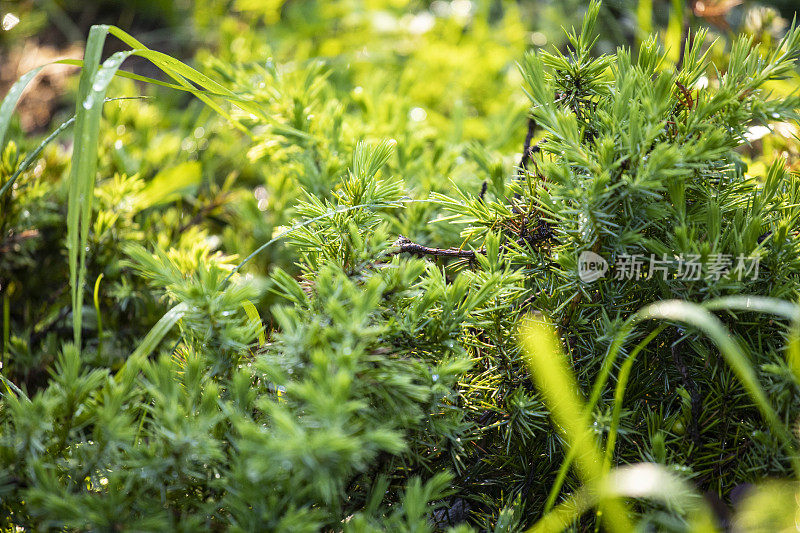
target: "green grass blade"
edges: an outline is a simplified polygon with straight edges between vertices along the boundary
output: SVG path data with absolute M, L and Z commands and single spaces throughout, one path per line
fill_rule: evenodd
M 236 127 L 250 136 L 249 131 L 231 116 L 212 99 L 196 89 L 190 82 L 195 83 L 208 90 L 229 97 L 240 107 L 247 112 L 266 121 L 266 116 L 258 105 L 242 100 L 234 93 L 216 81 L 172 57 L 164 53 L 152 50 L 130 35 L 119 28 L 113 26 L 109 28 L 110 33 L 135 50 L 136 55 L 147 59 L 181 85 L 189 90 L 210 107 L 229 120 Z
M 258 341 L 261 346 L 266 345 L 266 337 L 264 332 L 263 323 L 257 309 L 254 305 L 250 300 L 245 300 L 242 304 L 243 307 L 250 320 L 259 325 Z
M 218 93 L 201 89 L 187 87 L 182 85 L 166 82 L 145 76 L 126 71 L 120 70 L 115 73 L 115 77 L 124 78 L 181 91 L 189 92 L 193 94 L 203 94 L 210 97 L 221 97 L 234 102 L 248 102 L 243 97 L 239 96 L 232 92 L 224 93 Z M 50 64 L 61 64 L 79 67 L 83 67 L 83 61 L 74 59 L 61 59 Z
M 147 59 L 166 73 L 174 78 L 182 85 L 190 87 L 185 80 L 189 80 L 209 90 L 241 101 L 244 110 L 253 113 L 265 119 L 266 117 L 260 107 L 255 104 L 241 100 L 228 88 L 178 60 L 164 53 L 152 50 L 126 32 L 115 26 L 110 26 L 110 33 L 132 48 L 138 50 L 137 55 Z
M 88 100 L 98 70 L 104 42 L 108 31 L 108 26 L 92 26 L 87 42 L 84 58 L 84 66 L 80 78 L 76 106 L 75 139 L 69 179 L 67 230 L 67 240 L 73 313 L 73 333 L 76 346 L 80 348 L 82 320 L 83 280 L 85 272 L 86 243 L 89 235 L 82 228 L 88 229 L 88 220 L 87 213 L 91 214 L 92 193 L 94 184 L 97 161 L 97 146 L 101 109 L 100 102 L 92 102 Z
M 5 137 L 15 108 L 24 90 L 30 82 L 46 65 L 42 65 L 26 73 L 17 80 L 12 86 L 0 105 L 0 149 L 5 145 Z
M 792 325 L 789 334 L 787 345 L 787 359 L 797 382 L 800 383 L 800 320 L 796 320 Z
M 64 122 L 49 135 L 30 153 L 26 156 L 22 163 L 7 182 L 0 189 L 0 197 L 8 191 L 13 185 L 16 180 L 38 157 L 46 146 L 61 134 L 65 130 L 75 123 L 76 117 L 74 116 Z M 107 98 L 103 101 L 106 103 L 112 101 L 147 98 L 143 96 L 137 96 L 133 97 L 125 97 Z
M 687 324 L 702 331 L 714 341 L 728 365 L 732 368 L 737 377 L 776 436 L 780 439 L 787 454 L 790 458 L 796 476 L 800 477 L 800 462 L 792 436 L 780 420 L 759 383 L 749 360 L 742 349 L 720 320 L 700 305 L 676 300 L 653 303 L 640 311 L 636 315 L 639 320 L 654 319 L 670 320 Z
M 104 276 L 102 273 L 97 278 L 94 286 L 93 297 L 93 301 L 96 315 L 97 325 L 97 334 L 98 338 L 97 353 L 98 358 L 102 356 L 103 342 L 103 333 L 102 314 L 100 308 L 100 301 L 99 296 L 100 284 Z
M 160 171 L 136 197 L 133 202 L 133 211 L 137 212 L 152 207 L 171 202 L 180 197 L 181 192 L 196 188 L 202 180 L 202 171 L 201 164 L 196 161 L 188 161 Z
M 238 128 L 250 136 L 250 132 L 212 99 L 212 95 L 220 95 L 255 116 L 267 120 L 258 105 L 246 101 L 214 80 L 166 54 L 151 50 L 125 32 L 113 26 L 97 25 L 90 29 L 83 61 L 62 60 L 57 62 L 82 66 L 76 105 L 75 126 L 75 140 L 68 187 L 67 241 L 73 318 L 73 334 L 76 345 L 81 345 L 83 292 L 86 272 L 86 260 L 89 224 L 91 216 L 97 157 L 99 126 L 105 94 L 111 79 L 120 74 L 119 67 L 132 54 L 149 60 L 177 82 L 179 87 L 192 93 Z M 24 88 L 42 67 L 24 75 L 13 87 L 0 106 L 0 141 L 4 138 L 14 108 Z M 116 53 L 99 66 L 105 40 L 109 32 L 135 49 Z M 40 152 L 42 147 L 70 125 L 71 121 L 67 121 L 47 139 L 0 190 L 0 195 L 11 188 L 15 179 Z M 132 78 L 160 84 L 164 83 L 131 74 Z
M 794 334 L 790 335 L 789 347 L 787 356 L 796 376 L 800 379 L 800 307 L 785 301 L 772 298 L 753 296 L 731 296 L 708 301 L 703 304 L 701 308 L 711 310 L 736 309 L 748 311 L 771 313 L 795 321 Z M 643 320 L 642 316 L 638 313 L 626 321 L 614 339 L 610 347 L 594 385 L 592 393 L 586 407 L 588 416 L 594 409 L 606 384 L 620 351 L 626 339 L 637 323 Z M 552 509 L 574 459 L 574 454 L 571 449 L 563 461 L 556 478 L 550 490 L 545 506 L 546 512 Z
M 22 163 L 4 185 L 0 189 L 0 197 L 11 189 L 16 180 L 36 159 L 47 145 L 70 126 L 75 122 L 75 117 L 72 117 L 63 123 L 38 145 L 36 149 L 26 156 Z
M 686 513 L 689 523 L 686 530 L 696 533 L 709 533 L 717 531 L 712 512 L 700 494 L 688 483 L 662 465 L 651 463 L 638 463 L 617 468 L 605 475 L 594 491 L 584 486 L 544 516 L 527 531 L 531 533 L 551 533 L 564 531 L 567 525 L 575 523 L 586 511 L 600 502 L 601 498 L 628 498 L 649 500 L 660 503 L 668 508 Z
M 579 388 L 558 343 L 558 339 L 552 326 L 541 321 L 528 319 L 521 328 L 521 339 L 525 360 L 530 369 L 537 387 L 542 393 L 556 425 L 560 427 L 570 449 L 574 449 L 576 462 L 581 479 L 590 490 L 596 490 L 599 486 L 602 474 L 601 466 L 602 460 L 591 432 L 588 426 L 583 402 L 579 395 Z M 606 498 L 601 495 L 599 504 L 603 511 L 603 522 L 607 530 L 625 532 L 633 530 L 624 505 L 620 500 Z M 569 524 L 565 523 L 562 528 Z
M 620 331 L 613 341 L 604 360 L 597 378 L 594 383 L 591 395 L 588 401 L 584 415 L 588 419 L 596 406 L 609 377 L 619 353 L 627 337 L 633 329 L 634 321 L 635 317 L 628 319 L 623 325 Z M 575 459 L 573 449 L 566 456 L 560 467 L 555 480 L 550 489 L 544 508 L 545 512 L 550 511 L 554 506 L 573 461 Z
M 150 50 L 118 28 L 100 25 L 92 27 L 87 44 L 79 86 L 76 116 L 76 134 L 69 188 L 68 227 L 68 239 L 73 311 L 73 332 L 76 345 L 80 345 L 82 322 L 81 314 L 86 267 L 86 250 L 96 171 L 99 128 L 103 102 L 109 85 L 124 61 L 133 54 L 148 59 L 185 87 L 195 89 L 183 76 L 207 88 L 235 97 L 233 93 L 209 78 L 168 55 Z M 138 48 L 113 54 L 98 68 L 104 41 L 109 32 Z M 221 107 L 208 96 L 194 90 L 195 95 L 219 113 L 236 123 Z
M 787 301 L 774 298 L 755 296 L 730 296 L 709 301 L 702 304 L 702 307 L 708 310 L 727 310 L 734 309 L 742 311 L 749 311 L 772 314 L 794 321 L 800 320 L 800 306 Z
M 129 358 L 129 360 L 136 360 L 148 357 L 157 347 L 160 342 L 179 320 L 185 316 L 189 308 L 186 303 L 179 303 L 164 314 L 148 333 L 136 349 Z
M 603 472 L 606 473 L 610 470 L 618 431 L 622 405 L 627 384 L 633 365 L 639 353 L 668 326 L 663 324 L 653 331 L 634 348 L 624 361 L 617 378 L 617 385 L 615 391 L 612 419 L 606 444 Z

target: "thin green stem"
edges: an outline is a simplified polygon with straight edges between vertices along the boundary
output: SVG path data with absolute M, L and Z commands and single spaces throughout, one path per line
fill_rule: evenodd
M 102 355 L 103 341 L 103 333 L 102 316 L 100 308 L 99 293 L 100 283 L 104 276 L 102 273 L 96 278 L 93 294 L 93 300 L 96 313 L 98 342 L 97 351 L 98 358 Z

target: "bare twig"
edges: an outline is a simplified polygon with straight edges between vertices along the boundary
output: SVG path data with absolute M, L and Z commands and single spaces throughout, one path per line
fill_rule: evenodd
M 11 234 L 4 240 L 0 242 L 0 253 L 5 253 L 11 251 L 15 245 L 20 243 L 25 240 L 39 237 L 39 231 L 35 229 L 31 229 L 29 230 L 25 230 L 19 233 Z
M 461 258 L 473 260 L 477 254 L 486 254 L 484 249 L 476 251 L 453 248 L 435 248 L 429 247 L 415 243 L 406 237 L 400 234 L 394 244 L 397 250 L 389 254 L 391 255 L 405 253 L 422 256 L 429 255 L 438 257 Z
M 518 175 L 523 175 L 525 170 L 527 170 L 528 163 L 532 155 L 540 150 L 538 143 L 531 146 L 531 144 L 537 125 L 535 119 L 529 116 L 528 121 L 528 127 L 524 143 L 522 156 L 518 168 Z

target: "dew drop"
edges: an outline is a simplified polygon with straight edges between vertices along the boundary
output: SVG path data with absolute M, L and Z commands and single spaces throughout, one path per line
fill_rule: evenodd
M 410 110 L 409 115 L 410 120 L 417 122 L 421 122 L 427 118 L 427 112 L 423 108 L 419 107 L 415 107 Z
M 9 12 L 4 15 L 2 19 L 2 30 L 9 31 L 15 27 L 20 21 L 19 17 L 14 14 Z

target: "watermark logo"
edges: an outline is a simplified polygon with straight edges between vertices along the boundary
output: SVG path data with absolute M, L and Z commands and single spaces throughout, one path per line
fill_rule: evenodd
M 621 254 L 617 256 L 612 269 L 602 256 L 590 251 L 583 251 L 578 258 L 578 273 L 581 280 L 586 283 L 591 283 L 603 277 L 613 269 L 613 280 L 635 280 L 660 278 L 665 281 L 669 279 L 675 280 L 696 281 L 703 279 L 717 281 L 724 278 L 740 281 L 746 278 L 753 280 L 758 278 L 760 257 L 746 256 L 742 254 L 735 256 L 728 254 L 711 254 L 703 262 L 700 255 L 682 254 L 675 256 L 664 254 L 659 259 L 654 253 L 648 256 L 641 254 Z
M 603 277 L 609 269 L 609 264 L 603 257 L 591 251 L 583 251 L 580 255 L 578 261 L 578 271 L 580 279 L 586 283 L 591 283 Z

